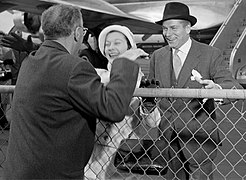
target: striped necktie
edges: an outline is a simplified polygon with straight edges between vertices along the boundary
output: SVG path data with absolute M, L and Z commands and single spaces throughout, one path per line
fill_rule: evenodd
M 180 71 L 182 67 L 182 63 L 180 57 L 178 55 L 179 50 L 177 49 L 174 50 L 173 59 L 173 67 L 176 79 L 177 79 Z

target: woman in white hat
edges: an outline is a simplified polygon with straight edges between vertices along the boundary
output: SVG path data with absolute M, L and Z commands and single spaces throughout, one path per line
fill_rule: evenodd
M 121 140 L 128 137 L 130 133 L 132 133 L 134 128 L 138 123 L 138 119 L 133 117 L 134 112 L 138 107 L 140 102 L 138 98 L 133 97 L 129 109 L 129 113 L 121 122 L 112 124 L 104 122 L 99 120 L 97 124 L 96 135 L 96 142 L 93 154 L 85 170 L 85 176 L 89 179 L 101 179 L 99 180 L 107 179 L 106 175 L 113 174 L 116 170 L 112 165 L 111 161 L 115 152 L 119 146 Z M 110 25 L 102 30 L 99 36 L 98 41 L 99 48 L 102 54 L 107 58 L 108 62 L 107 69 L 109 70 L 95 68 L 98 74 L 99 74 L 103 83 L 106 84 L 110 81 L 110 77 L 111 65 L 114 60 L 115 59 L 128 50 L 132 48 L 137 48 L 134 38 L 133 34 L 127 27 L 119 25 Z M 136 87 L 139 87 L 143 74 L 140 69 L 138 80 Z M 134 133 L 131 138 L 137 137 Z
M 101 51 L 102 55 L 106 57 L 108 60 L 107 70 L 97 69 L 96 70 L 100 76 L 104 79 L 101 81 L 107 83 L 109 80 L 109 76 L 111 68 L 112 63 L 115 59 L 126 51 L 132 48 L 137 48 L 134 38 L 133 33 L 127 27 L 119 25 L 110 25 L 102 30 L 99 36 L 98 41 L 99 50 Z M 139 74 L 139 78 L 137 86 L 138 88 L 142 77 L 144 75 L 140 70 Z M 106 79 L 106 75 L 107 73 L 108 77 Z

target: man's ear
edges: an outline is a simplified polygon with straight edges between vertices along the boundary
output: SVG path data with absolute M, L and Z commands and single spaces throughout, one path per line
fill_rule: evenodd
M 81 35 L 81 31 L 78 29 L 81 27 L 77 27 L 74 32 L 74 41 L 75 39 L 76 43 Z
M 189 24 L 185 27 L 187 33 L 188 35 L 191 31 L 191 25 Z

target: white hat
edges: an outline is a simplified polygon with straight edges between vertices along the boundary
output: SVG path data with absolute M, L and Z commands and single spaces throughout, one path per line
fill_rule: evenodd
M 137 48 L 135 43 L 133 33 L 129 30 L 130 29 L 126 27 L 121 25 L 111 25 L 107 27 L 102 30 L 99 36 L 98 40 L 99 48 L 102 54 L 105 56 L 104 52 L 106 36 L 107 36 L 109 32 L 113 31 L 117 31 L 120 32 L 125 35 L 128 40 L 129 40 L 130 44 L 132 47 L 133 48 Z

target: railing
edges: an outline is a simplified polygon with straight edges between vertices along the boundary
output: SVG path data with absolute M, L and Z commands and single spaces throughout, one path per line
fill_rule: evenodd
M 97 139 L 94 151 L 85 173 L 87 179 L 118 179 L 129 179 L 133 178 L 138 179 L 165 179 L 167 176 L 165 169 L 165 164 L 177 157 L 179 158 L 179 151 L 174 153 L 172 157 L 166 158 L 165 150 L 172 147 L 173 139 L 160 149 L 157 143 L 160 138 L 160 132 L 164 132 L 156 122 L 156 126 L 148 124 L 146 120 L 147 116 L 140 115 L 140 106 L 135 106 L 132 110 L 132 114 L 128 116 L 120 123 L 110 124 L 99 121 L 97 128 Z M 225 99 L 227 103 L 221 103 L 221 101 L 215 103 L 215 110 L 207 111 L 208 117 L 204 122 L 199 122 L 201 126 L 200 131 L 210 120 L 214 113 L 217 115 L 217 119 L 214 123 L 216 128 L 207 134 L 207 139 L 209 139 L 215 131 L 219 131 L 221 143 L 215 143 L 215 150 L 210 152 L 206 150 L 206 155 L 212 162 L 213 171 L 206 176 L 213 174 L 215 180 L 224 179 L 246 179 L 246 174 L 245 170 L 246 164 L 246 125 L 245 108 L 246 90 L 235 90 L 237 89 L 227 90 L 185 89 L 147 89 L 135 89 L 134 97 L 158 97 L 156 101 L 158 106 L 160 103 L 160 99 L 171 99 L 169 109 L 163 111 L 159 109 L 162 115 L 158 117 L 169 122 L 169 119 L 164 117 L 170 111 L 175 114 L 175 117 L 165 131 L 176 121 L 182 121 L 183 113 L 188 111 L 192 113 L 190 109 L 192 102 L 187 99 L 192 98 L 198 98 L 201 106 L 191 117 L 195 121 L 199 121 L 197 114 L 201 109 L 205 110 L 205 104 L 209 98 L 221 99 Z M 136 163 L 123 164 L 122 161 L 115 161 L 115 155 L 120 145 L 121 141 L 128 138 L 138 140 L 138 143 L 131 147 L 127 145 L 129 151 L 123 158 L 130 157 L 127 159 Z M 0 177 L 4 169 L 4 164 L 6 156 L 6 150 L 8 143 L 8 131 L 3 128 L 0 133 Z M 180 168 L 182 170 L 189 161 L 196 158 L 196 153 L 204 148 L 205 142 L 199 142 L 197 151 L 190 152 L 190 157 L 182 160 Z M 0 94 L 10 94 L 14 92 L 14 86 L 0 86 Z M 177 134 L 182 145 L 181 149 L 185 148 L 188 142 L 182 139 L 179 131 Z M 151 150 L 158 149 L 159 158 L 152 156 Z M 173 178 L 178 177 L 179 172 L 171 169 Z M 183 122 L 184 128 L 189 129 L 189 125 L 190 121 Z M 181 103 L 182 110 L 176 111 L 178 102 Z M 144 149 L 140 157 L 138 153 Z M 213 156 L 216 149 L 218 155 Z M 143 163 L 143 159 L 147 157 L 147 161 Z M 141 144 L 145 138 L 145 145 Z M 6 114 L 9 109 L 4 109 Z M 191 129 L 190 133 L 195 136 Z M 191 170 L 188 174 L 193 175 Z M 198 167 L 202 165 L 198 162 Z M 158 118 L 153 121 L 157 122 Z
M 244 4 L 244 0 L 237 0 L 232 9 L 219 29 L 210 43 L 210 45 L 218 48 L 222 50 L 226 49 L 226 46 L 231 39 L 235 32 L 235 27 L 238 27 L 240 24 L 241 23 L 237 20 L 240 19 L 245 16 L 241 15 L 244 14 L 243 6 L 240 4 Z
M 229 67 L 230 71 L 231 71 L 234 78 L 237 78 L 237 72 L 239 68 L 246 64 L 245 51 L 246 44 L 245 46 L 246 40 L 246 26 L 245 24 L 245 28 L 242 33 L 231 53 Z

